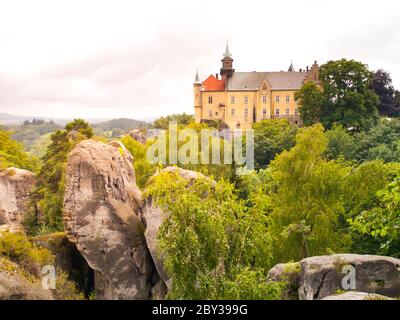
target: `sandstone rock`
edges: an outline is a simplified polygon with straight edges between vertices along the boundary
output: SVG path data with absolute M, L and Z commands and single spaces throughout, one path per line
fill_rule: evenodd
M 41 283 L 38 279 L 33 280 L 32 278 L 27 278 L 23 275 L 27 274 L 15 263 L 5 258 L 0 258 L 0 300 L 54 300 L 51 290 L 46 290 L 42 288 Z
M 9 168 L 0 172 L 0 225 L 7 224 L 12 225 L 14 224 L 19 225 L 23 219 L 25 214 L 26 213 L 30 195 L 35 182 L 34 174 L 30 171 L 14 168 Z
M 283 293 L 282 299 L 287 300 L 298 300 L 298 292 L 300 275 L 301 271 L 300 267 L 300 263 L 281 263 L 273 267 L 268 273 L 268 279 L 274 281 L 284 281 L 288 283 L 288 285 L 286 289 Z
M 171 282 L 165 271 L 164 264 L 164 258 L 158 247 L 157 235 L 160 227 L 165 219 L 169 216 L 154 204 L 151 198 L 148 198 L 144 203 L 142 211 L 142 216 L 146 227 L 145 234 L 147 245 L 152 257 L 159 275 L 166 285 L 169 290 L 171 289 Z M 212 182 L 215 186 L 216 182 L 208 178 L 200 173 L 176 167 L 168 167 L 155 174 L 155 176 L 163 172 L 176 173 L 189 182 L 199 178 L 205 178 Z
M 394 300 L 388 297 L 376 294 L 367 293 L 363 292 L 350 291 L 343 293 L 326 297 L 321 300 Z
M 136 185 L 131 155 L 121 143 L 117 142 L 106 144 L 91 140 L 87 140 L 78 144 L 69 155 L 66 178 L 66 190 L 64 200 L 64 221 L 66 233 L 70 241 L 76 244 L 77 248 L 94 271 L 96 298 L 101 299 L 145 299 L 150 298 L 153 285 L 159 280 L 144 237 L 144 227 L 139 216 L 141 208 L 141 193 Z
M 362 292 L 379 294 L 391 297 L 396 297 L 400 296 L 400 260 L 390 257 L 367 255 L 345 254 L 338 254 L 330 256 L 317 256 L 304 259 L 300 262 L 301 268 L 301 274 L 299 282 L 299 299 L 306 300 L 321 299 L 325 297 L 333 295 L 339 290 L 348 289 L 342 287 L 342 280 L 347 274 L 342 267 L 348 266 L 354 267 L 355 273 L 355 286 L 354 290 Z

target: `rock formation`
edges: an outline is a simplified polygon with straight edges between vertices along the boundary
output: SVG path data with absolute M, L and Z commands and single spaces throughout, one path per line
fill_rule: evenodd
M 18 228 L 26 213 L 30 195 L 35 182 L 34 174 L 30 171 L 14 168 L 9 168 L 0 172 L 0 225 L 9 224 L 11 229 Z
M 376 294 L 372 294 L 368 293 L 353 291 L 347 291 L 349 292 L 342 293 L 335 295 L 329 296 L 322 299 L 323 300 L 394 300 L 388 297 Z
M 141 193 L 136 185 L 131 155 L 120 142 L 105 144 L 91 140 L 87 140 L 78 144 L 69 155 L 66 178 L 66 190 L 64 200 L 64 222 L 67 236 L 71 242 L 75 243 L 77 248 L 94 271 L 96 299 L 149 299 L 156 290 L 158 295 L 163 295 L 163 286 L 156 271 L 144 238 L 144 227 L 140 219 L 141 203 Z
M 137 141 L 143 144 L 147 143 L 146 142 L 146 135 L 141 131 L 137 129 L 136 129 L 129 131 L 129 136 L 136 140 Z
M 171 287 L 171 282 L 164 268 L 164 258 L 158 247 L 157 235 L 160 227 L 165 219 L 169 216 L 154 204 L 152 198 L 148 198 L 144 202 L 142 211 L 142 215 L 146 228 L 144 233 L 148 247 L 153 259 L 158 272 L 160 276 L 170 290 Z M 208 179 L 215 185 L 216 182 L 206 177 L 200 173 L 175 167 L 168 167 L 160 171 L 165 172 L 176 173 L 184 179 L 190 182 L 201 177 Z M 156 173 L 155 176 L 159 174 L 160 173 Z
M 298 275 L 289 277 L 285 276 L 285 269 L 291 269 L 283 265 L 279 265 L 270 270 L 270 277 L 274 280 L 288 279 L 291 287 L 298 287 L 298 296 L 300 300 L 318 300 L 330 296 L 335 295 L 336 292 L 346 290 L 354 290 L 365 293 L 378 294 L 390 297 L 396 297 L 400 296 L 400 259 L 382 256 L 347 254 L 338 254 L 329 256 L 319 256 L 307 258 L 300 261 L 300 268 L 297 269 Z M 343 288 L 343 281 L 348 284 L 348 288 Z M 353 275 L 354 275 L 353 287 L 350 282 Z

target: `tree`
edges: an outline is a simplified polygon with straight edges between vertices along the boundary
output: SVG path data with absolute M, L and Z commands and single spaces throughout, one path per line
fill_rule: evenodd
M 324 155 L 328 146 L 328 140 L 321 125 L 300 129 L 296 137 L 296 145 L 288 151 L 284 151 L 272 161 L 270 167 L 274 188 L 271 193 L 271 207 L 269 227 L 273 243 L 274 262 L 286 262 L 291 260 L 298 261 L 308 256 L 326 254 L 343 250 L 349 246 L 350 239 L 340 227 L 339 220 L 344 213 L 344 209 L 342 197 L 344 180 L 351 170 L 349 165 L 340 160 L 327 160 Z
M 145 193 L 145 197 L 150 197 L 169 216 L 164 221 L 160 229 L 158 237 L 161 251 L 165 257 L 165 268 L 172 281 L 172 289 L 168 294 L 168 298 L 177 299 L 279 299 L 284 284 L 267 282 L 266 274 L 271 266 L 270 240 L 267 230 L 267 217 L 258 210 L 247 209 L 243 202 L 237 198 L 232 185 L 223 181 L 213 183 L 210 179 L 200 177 L 190 182 L 182 178 L 178 174 L 165 172 L 153 177 Z
M 326 156 L 330 159 L 335 159 L 341 156 L 346 160 L 350 160 L 354 159 L 356 151 L 357 145 L 353 135 L 350 134 L 346 129 L 339 125 L 334 125 L 333 128 L 325 132 L 325 134 L 328 139 L 328 147 L 326 152 Z
M 161 117 L 155 120 L 153 126 L 154 128 L 159 129 L 164 129 L 164 130 L 168 129 L 169 123 L 171 121 L 176 121 L 178 125 L 186 126 L 194 122 L 194 117 L 185 113 L 181 113 L 183 114 L 177 114 L 169 115 L 165 117 Z
M 306 83 L 297 93 L 295 97 L 298 102 L 301 106 L 300 111 L 301 116 L 305 124 L 309 125 L 320 121 L 327 128 L 331 128 L 334 123 L 340 124 L 348 128 L 352 127 L 357 130 L 369 127 L 376 122 L 378 115 L 378 108 L 379 98 L 371 88 L 373 74 L 368 70 L 367 66 L 358 61 L 342 59 L 343 60 L 331 61 L 321 66 L 319 71 L 321 84 L 321 88 L 314 84 Z
M 81 119 L 75 119 L 74 121 L 67 124 L 64 130 L 57 130 L 51 137 L 51 142 L 47 149 L 45 156 L 43 158 L 43 165 L 37 177 L 37 182 L 32 195 L 32 208 L 33 214 L 29 216 L 25 224 L 31 233 L 38 232 L 40 225 L 44 225 L 47 230 L 63 230 L 62 217 L 62 210 L 65 187 L 64 183 L 67 159 L 69 153 L 73 148 L 77 144 L 81 141 L 92 137 L 93 133 L 92 129 L 87 122 Z M 41 214 L 41 220 L 37 222 L 37 209 Z
M 38 160 L 25 152 L 23 146 L 19 143 L 15 141 L 11 138 L 11 132 L 4 131 L 0 127 L 0 171 L 9 167 L 15 167 L 29 170 L 35 172 L 38 168 Z
M 297 126 L 291 125 L 287 119 L 273 119 L 269 120 L 264 120 L 253 124 L 254 134 L 254 148 L 255 168 L 257 169 L 264 168 L 269 165 L 270 161 L 274 159 L 276 155 L 280 153 L 284 150 L 287 150 L 294 146 L 295 142 L 295 137 L 297 130 Z
M 381 249 L 385 249 L 391 255 L 400 257 L 399 242 L 400 244 L 400 231 L 399 227 L 400 215 L 400 177 L 396 177 L 394 181 L 381 190 L 376 193 L 378 200 L 377 206 L 363 212 L 355 218 L 351 220 L 351 224 L 352 228 L 363 234 L 369 235 L 380 240 L 381 244 Z
M 378 96 L 380 101 L 379 102 L 378 110 L 381 115 L 391 117 L 400 116 L 400 104 L 396 103 L 395 96 L 395 90 L 392 84 L 392 80 L 390 74 L 383 70 L 379 70 L 374 73 L 372 82 L 371 87 Z

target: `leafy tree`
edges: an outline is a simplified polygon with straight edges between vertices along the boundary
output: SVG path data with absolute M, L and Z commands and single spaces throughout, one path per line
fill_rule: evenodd
M 168 298 L 177 299 L 279 299 L 284 284 L 267 282 L 266 273 L 271 266 L 271 259 L 270 240 L 267 230 L 267 217 L 258 210 L 247 209 L 243 202 L 235 196 L 233 186 L 223 181 L 214 184 L 210 179 L 200 177 L 194 181 L 185 180 L 175 173 L 161 173 L 153 178 L 145 194 L 152 197 L 153 201 L 168 214 L 161 227 L 158 237 L 161 251 L 165 257 L 165 267 L 172 280 L 172 291 L 168 294 Z
M 63 198 L 65 189 L 65 175 L 67 159 L 69 153 L 73 148 L 77 144 L 81 141 L 92 137 L 93 133 L 92 129 L 87 122 L 81 119 L 77 119 L 72 122 L 67 124 L 64 130 L 57 130 L 51 137 L 51 142 L 43 159 L 43 165 L 38 175 L 36 185 L 32 197 L 32 206 L 33 214 L 27 218 L 26 225 L 31 233 L 37 232 L 42 223 L 50 230 L 63 230 L 62 217 Z M 36 210 L 40 210 L 41 221 L 36 221 L 37 214 Z
M 146 153 L 147 147 L 129 136 L 125 136 L 121 141 L 132 155 L 133 157 L 133 164 L 135 172 L 136 180 L 137 185 L 142 188 L 146 185 L 146 183 L 151 176 L 155 173 L 156 166 L 149 163 L 146 158 Z
M 186 126 L 194 122 L 194 117 L 185 113 L 181 113 L 183 114 L 176 114 L 170 115 L 156 119 L 153 124 L 153 127 L 157 129 L 164 129 L 164 130 L 168 129 L 169 123 L 169 122 L 174 121 L 176 121 L 178 125 Z
M 377 125 L 366 131 L 359 132 L 354 135 L 355 141 L 357 141 L 357 145 L 355 157 L 359 162 L 382 159 L 386 162 L 398 161 L 400 158 L 400 119 L 380 119 Z
M 388 116 L 392 117 L 400 115 L 400 104 L 396 102 L 395 97 L 396 92 L 393 86 L 391 77 L 389 73 L 383 70 L 379 70 L 374 73 L 372 82 L 371 87 L 378 96 L 380 101 L 378 108 L 380 114 L 384 116 Z
M 328 139 L 328 147 L 326 152 L 326 156 L 330 159 L 335 159 L 341 156 L 346 160 L 350 160 L 354 159 L 357 149 L 357 145 L 353 135 L 350 134 L 346 129 L 339 125 L 334 125 L 333 128 L 325 132 L 325 134 Z
M 255 167 L 256 169 L 265 168 L 275 156 L 285 150 L 287 150 L 294 146 L 295 142 L 295 137 L 297 130 L 297 126 L 291 125 L 287 119 L 272 119 L 270 120 L 265 120 L 258 122 L 253 125 L 254 133 L 254 149 Z
M 0 171 L 9 167 L 15 167 L 29 170 L 35 172 L 38 168 L 38 160 L 25 152 L 22 145 L 11 138 L 11 133 L 3 130 L 0 127 Z
M 377 206 L 363 212 L 351 221 L 352 228 L 363 234 L 371 235 L 371 236 L 381 240 L 381 248 L 385 249 L 390 254 L 399 257 L 400 255 L 399 245 L 400 241 L 400 231 L 399 227 L 400 215 L 400 177 L 397 177 L 394 181 L 381 190 L 376 193 L 378 200 Z
M 298 261 L 307 256 L 326 254 L 343 250 L 348 247 L 350 239 L 340 227 L 339 220 L 344 213 L 344 209 L 342 197 L 344 180 L 352 168 L 341 160 L 327 160 L 324 155 L 328 146 L 328 140 L 321 125 L 315 125 L 311 127 L 300 129 L 296 137 L 296 146 L 278 155 L 275 160 L 271 162 L 271 174 L 275 189 L 271 194 L 271 208 L 269 229 L 274 243 L 273 248 L 274 258 L 276 262 Z
M 306 125 L 321 122 L 326 128 L 330 128 L 335 122 L 349 128 L 351 127 L 357 130 L 368 127 L 375 123 L 377 119 L 379 98 L 371 88 L 373 74 L 368 70 L 367 66 L 358 61 L 342 59 L 343 60 L 331 61 L 321 66 L 319 71 L 320 75 L 321 87 L 311 83 L 305 84 L 296 94 L 296 99 L 301 106 L 300 113 L 303 120 Z

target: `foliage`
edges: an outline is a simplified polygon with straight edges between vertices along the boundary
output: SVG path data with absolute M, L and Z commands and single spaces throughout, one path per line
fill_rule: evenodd
M 334 125 L 332 129 L 326 131 L 325 134 L 328 139 L 328 145 L 326 153 L 327 158 L 331 159 L 335 159 L 341 157 L 347 160 L 354 160 L 357 149 L 357 145 L 354 136 L 349 133 L 346 129 L 339 125 Z
M 0 127 L 0 171 L 9 167 L 15 167 L 29 170 L 34 172 L 38 170 L 38 163 L 37 159 L 27 154 L 24 150 L 22 145 L 11 138 L 11 133 L 3 130 Z
M 378 117 L 378 110 L 379 98 L 371 88 L 373 74 L 369 71 L 367 66 L 358 61 L 342 59 L 343 60 L 330 61 L 320 67 L 319 71 L 321 87 L 311 83 L 306 83 L 296 94 L 296 99 L 301 106 L 300 113 L 304 123 L 308 125 L 315 123 L 320 122 L 327 128 L 331 128 L 334 123 L 337 123 L 348 128 L 353 128 L 357 130 L 369 127 L 375 123 Z
M 92 124 L 95 134 L 101 136 L 105 136 L 108 138 L 117 138 L 131 130 L 136 129 L 145 129 L 150 125 L 146 122 L 132 119 L 124 118 L 120 118 L 118 119 L 114 119 L 107 121 Z
M 339 217 L 345 213 L 342 199 L 344 178 L 349 174 L 352 167 L 340 160 L 328 160 L 323 156 L 327 149 L 328 141 L 320 124 L 311 127 L 300 129 L 296 139 L 296 146 L 289 150 L 282 153 L 271 163 L 272 177 L 276 189 L 271 195 L 270 231 L 273 241 L 274 258 L 276 262 L 285 262 L 291 260 L 298 261 L 307 256 L 326 254 L 343 250 L 348 247 L 349 238 L 339 227 Z
M 396 116 L 400 116 L 400 101 L 396 100 L 396 96 L 400 93 L 395 90 L 393 86 L 391 77 L 389 73 L 383 70 L 379 70 L 374 73 L 372 82 L 371 87 L 378 96 L 380 101 L 378 108 L 380 115 L 392 117 Z
M 357 142 L 357 145 L 355 157 L 359 162 L 382 159 L 386 162 L 400 161 L 400 119 L 392 119 L 388 120 L 383 118 L 377 123 L 377 125 L 366 131 L 356 133 L 354 137 Z
M 267 217 L 258 210 L 247 209 L 243 202 L 235 196 L 233 186 L 221 180 L 215 184 L 209 179 L 200 177 L 194 181 L 187 182 L 177 174 L 171 173 L 161 173 L 153 178 L 146 192 L 146 196 L 152 198 L 158 206 L 168 213 L 169 217 L 163 222 L 158 236 L 160 248 L 166 258 L 165 263 L 166 270 L 172 278 L 173 287 L 168 298 L 179 299 L 271 299 L 279 297 L 282 284 L 273 284 L 266 281 L 266 273 L 271 264 L 270 241 L 267 230 Z
M 150 177 L 155 173 L 156 167 L 147 161 L 146 156 L 147 147 L 129 136 L 126 136 L 121 139 L 121 141 L 124 145 L 133 156 L 133 162 L 135 173 L 136 178 L 136 182 L 139 187 L 143 188 Z
M 56 288 L 52 290 L 54 297 L 58 300 L 83 300 L 84 296 L 79 290 L 75 283 L 70 280 L 69 279 L 68 273 L 64 271 L 60 268 L 56 268 Z
M 266 167 L 270 161 L 274 159 L 276 155 L 280 153 L 284 150 L 287 150 L 294 146 L 295 142 L 295 137 L 297 130 L 297 126 L 291 125 L 287 119 L 273 119 L 269 120 L 264 120 L 253 124 L 254 134 L 254 144 L 255 164 L 255 168 L 258 169 Z
M 400 216 L 400 177 L 397 177 L 394 181 L 381 190 L 380 190 L 375 194 L 378 198 L 378 204 L 374 207 L 368 210 L 366 210 L 350 221 L 353 228 L 361 233 L 370 235 L 381 240 L 381 248 L 395 249 L 396 255 L 400 257 L 400 251 L 398 246 L 400 238 L 400 230 L 399 226 Z
M 194 117 L 185 113 L 181 113 L 183 114 L 176 114 L 170 115 L 156 119 L 153 124 L 153 127 L 157 129 L 162 129 L 167 130 L 169 126 L 169 122 L 174 121 L 176 121 L 178 125 L 185 126 L 190 125 L 188 124 L 194 123 Z
M 53 263 L 53 258 L 50 251 L 38 247 L 32 244 L 24 234 L 18 233 L 0 232 L 0 255 L 6 256 L 11 260 L 17 263 L 31 274 L 39 275 L 40 268 L 44 265 Z
M 93 134 L 92 128 L 83 120 L 77 119 L 72 122 L 67 124 L 64 130 L 57 130 L 51 137 L 52 142 L 48 147 L 45 155 L 43 159 L 43 165 L 38 175 L 37 182 L 32 197 L 31 209 L 33 216 L 29 216 L 31 226 L 30 230 L 36 230 L 32 227 L 32 223 L 38 225 L 42 224 L 46 225 L 49 231 L 53 231 L 62 230 L 62 210 L 64 191 L 65 187 L 64 183 L 67 159 L 69 153 L 77 143 L 85 139 L 91 138 Z M 41 211 L 42 221 L 31 221 L 35 219 L 37 210 Z

